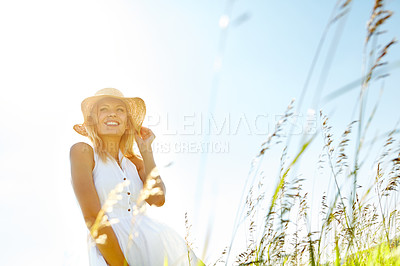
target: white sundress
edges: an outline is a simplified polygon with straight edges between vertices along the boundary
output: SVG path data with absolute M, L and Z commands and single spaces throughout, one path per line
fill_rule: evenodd
M 147 216 L 145 209 L 137 214 L 136 202 L 143 185 L 136 168 L 134 164 L 119 151 L 119 159 L 121 168 L 115 160 L 109 160 L 105 164 L 95 151 L 94 154 L 95 166 L 92 173 L 95 185 L 101 205 L 104 206 L 109 196 L 109 193 L 119 185 L 119 199 L 112 203 L 112 209 L 106 210 L 107 220 L 118 219 L 116 223 L 111 223 L 112 228 L 116 236 L 127 261 L 130 266 L 161 266 L 165 265 L 172 266 L 190 266 L 204 265 L 201 260 L 197 258 L 195 254 L 187 245 L 184 239 L 174 230 L 165 224 Z M 108 265 L 97 247 L 93 238 L 88 229 L 88 248 L 89 262 L 90 266 L 106 266 Z

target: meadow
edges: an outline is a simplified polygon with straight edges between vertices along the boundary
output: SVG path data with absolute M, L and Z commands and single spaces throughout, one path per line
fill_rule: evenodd
M 379 35 L 388 33 L 383 30 L 385 23 L 392 16 L 393 12 L 385 9 L 384 1 L 376 0 L 374 4 L 367 26 L 364 48 L 363 76 L 359 85 L 359 96 L 355 108 L 359 119 L 350 121 L 340 136 L 334 136 L 329 116 L 322 109 L 311 114 L 317 116 L 320 127 L 314 134 L 304 134 L 299 146 L 291 150 L 293 154 L 288 155 L 289 146 L 293 144 L 288 137 L 282 137 L 281 133 L 286 126 L 290 132 L 292 125 L 287 121 L 296 113 L 295 102 L 291 102 L 282 118 L 276 125 L 275 130 L 260 147 L 259 153 L 253 161 L 248 178 L 249 184 L 245 193 L 245 200 L 238 213 L 235 228 L 245 227 L 247 231 L 247 247 L 241 254 L 233 254 L 229 251 L 234 243 L 234 237 L 215 266 L 231 257 L 235 257 L 237 265 L 400 265 L 399 233 L 400 225 L 398 190 L 400 174 L 400 144 L 398 138 L 398 123 L 393 123 L 393 130 L 380 137 L 383 141 L 381 147 L 375 147 L 379 142 L 377 138 L 367 139 L 370 127 L 380 103 L 378 98 L 373 108 L 366 108 L 366 100 L 371 86 L 384 80 L 390 73 L 381 71 L 390 56 L 390 48 L 398 43 L 395 38 L 379 45 Z M 303 190 L 304 177 L 295 169 L 318 137 L 322 142 L 320 158 L 314 169 L 318 172 L 316 178 L 331 178 L 335 181 L 330 191 L 326 191 L 320 200 L 322 207 L 318 210 L 309 208 L 309 193 Z M 264 157 L 268 158 L 269 151 L 273 148 L 281 150 L 280 171 L 272 196 L 266 197 L 267 174 L 259 168 Z M 342 19 L 347 13 L 351 1 L 338 1 L 336 10 L 326 28 Z M 369 179 L 374 181 L 367 187 L 360 186 L 358 181 L 362 175 L 370 175 Z M 315 229 L 309 226 L 311 215 L 317 215 L 319 219 L 319 227 Z M 331 94 L 332 100 L 345 92 L 350 88 L 344 88 Z M 369 152 L 378 149 L 379 153 Z M 344 186 L 344 181 L 351 186 Z M 326 37 L 322 36 L 321 44 Z M 316 52 L 315 59 L 320 55 Z M 303 90 L 308 89 L 306 84 Z

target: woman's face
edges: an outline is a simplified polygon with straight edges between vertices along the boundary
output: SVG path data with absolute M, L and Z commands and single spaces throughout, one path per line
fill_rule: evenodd
M 97 104 L 98 123 L 97 128 L 99 136 L 109 135 L 113 135 L 122 136 L 126 130 L 127 124 L 127 109 L 124 102 L 121 100 L 113 98 L 104 98 L 99 100 Z

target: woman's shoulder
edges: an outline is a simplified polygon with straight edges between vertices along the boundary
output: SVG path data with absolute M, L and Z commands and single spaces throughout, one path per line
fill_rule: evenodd
M 80 142 L 73 144 L 70 149 L 70 160 L 73 161 L 78 161 L 90 164 L 93 170 L 94 168 L 95 163 L 94 158 L 94 152 L 92 147 L 88 144 L 84 142 Z
M 93 148 L 88 144 L 84 142 L 78 142 L 72 145 L 70 150 L 76 153 L 83 154 L 93 154 Z

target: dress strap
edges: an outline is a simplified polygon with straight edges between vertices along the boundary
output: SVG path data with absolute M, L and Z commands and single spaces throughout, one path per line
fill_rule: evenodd
M 89 146 L 91 146 L 93 151 L 93 155 L 95 163 L 98 161 L 98 157 L 99 157 L 96 151 L 92 145 Z

